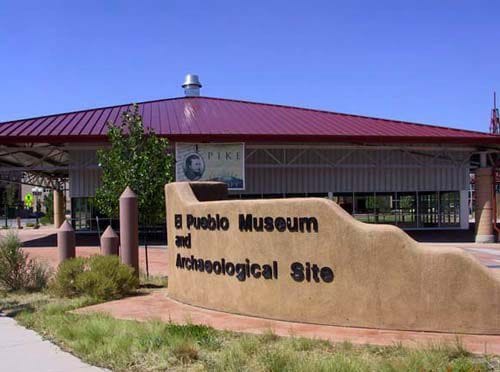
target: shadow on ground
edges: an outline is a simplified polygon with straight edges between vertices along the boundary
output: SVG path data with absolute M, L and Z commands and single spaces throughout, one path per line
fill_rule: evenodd
M 447 243 L 467 243 L 475 241 L 474 232 L 474 224 L 471 224 L 470 230 L 448 230 L 444 229 L 434 230 L 410 230 L 405 232 L 418 242 L 429 243 Z M 57 247 L 57 234 L 52 234 L 27 240 L 22 243 L 24 247 Z M 98 232 L 90 233 L 87 232 L 81 233 L 76 232 L 76 246 L 100 246 Z M 166 245 L 166 243 L 161 237 L 153 236 L 148 239 L 148 245 Z M 141 235 L 140 244 L 145 245 Z
M 453 243 L 464 243 L 475 242 L 475 228 L 473 224 L 471 226 L 468 230 L 422 230 L 407 231 L 405 232 L 418 242 L 429 243 L 444 243 L 448 242 Z
M 32 239 L 28 239 L 22 242 L 23 247 L 57 247 L 57 234 L 53 233 L 42 237 L 36 237 Z M 76 235 L 76 246 L 100 247 L 99 237 L 97 232 L 93 233 L 78 233 L 77 231 Z M 153 246 L 165 246 L 167 242 L 159 238 L 152 238 L 154 237 L 148 239 L 148 245 Z M 139 240 L 140 245 L 144 245 L 144 240 L 141 236 L 140 242 Z
M 49 235 L 24 241 L 22 244 L 23 247 L 57 247 L 57 234 L 51 234 Z M 98 234 L 78 233 L 76 235 L 76 246 L 99 246 L 99 239 L 97 235 Z

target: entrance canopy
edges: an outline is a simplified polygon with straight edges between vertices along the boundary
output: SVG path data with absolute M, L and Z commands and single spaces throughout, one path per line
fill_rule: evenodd
M 41 143 L 9 143 L 0 145 L 0 181 L 19 183 L 53 189 L 61 189 L 68 178 L 69 162 L 68 151 L 63 147 L 57 144 Z

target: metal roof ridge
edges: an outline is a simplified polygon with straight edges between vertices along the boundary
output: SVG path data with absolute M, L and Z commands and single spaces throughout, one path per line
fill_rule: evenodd
M 27 118 L 16 119 L 11 121 L 0 122 L 0 125 L 7 124 L 12 124 L 23 121 L 29 121 L 63 115 L 86 113 L 92 111 L 119 108 L 136 104 L 140 105 L 144 104 L 180 100 L 208 100 L 232 102 L 255 105 L 284 108 L 284 109 L 297 110 L 343 116 L 374 120 L 390 123 L 398 123 L 408 125 L 430 128 L 434 128 L 462 133 L 479 134 L 488 137 L 498 137 L 489 133 L 467 129 L 454 128 L 441 125 L 429 124 L 413 122 L 396 119 L 392 119 L 370 116 L 317 109 L 280 104 L 251 101 L 246 100 L 204 96 L 199 96 L 191 97 L 181 96 L 179 97 L 166 98 L 127 103 L 123 104 L 105 106 L 58 113 L 43 115 Z
M 122 104 L 102 106 L 100 107 L 90 108 L 77 110 L 58 113 L 55 113 L 37 116 L 26 118 L 22 118 L 13 120 L 9 120 L 0 122 L 0 125 L 5 124 L 10 124 L 15 123 L 21 121 L 27 121 L 34 120 L 56 116 L 73 114 L 84 113 L 91 111 L 110 109 L 127 106 L 130 106 L 134 104 L 140 105 L 144 104 L 165 101 L 170 101 L 182 99 L 189 97 L 180 96 L 182 97 L 177 97 L 158 99 L 144 101 L 138 102 L 133 102 Z
M 197 97 L 182 97 L 180 98 L 201 99 L 209 99 L 226 101 L 243 103 L 276 107 L 316 112 L 328 114 L 362 118 L 367 119 L 378 120 L 388 122 L 401 123 L 403 124 L 430 127 L 441 129 L 480 134 L 488 136 L 496 136 L 489 133 L 467 129 L 464 129 L 449 127 L 443 125 L 439 125 L 422 123 L 406 121 L 397 119 L 393 119 L 370 116 L 355 114 L 332 111 L 303 107 L 280 104 L 267 103 L 263 102 L 249 101 L 237 99 L 222 98 L 218 97 L 199 96 Z

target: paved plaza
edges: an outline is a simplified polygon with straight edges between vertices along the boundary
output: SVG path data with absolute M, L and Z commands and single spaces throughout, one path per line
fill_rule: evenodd
M 30 229 L 19 230 L 18 234 L 26 252 L 33 258 L 46 262 L 52 267 L 56 268 L 58 257 L 56 245 L 56 236 L 57 230 L 49 227 L 36 230 Z M 471 255 L 490 270 L 494 274 L 500 276 L 500 244 L 496 243 L 490 243 L 480 244 L 469 242 L 463 243 L 459 242 L 447 243 L 424 242 L 423 244 L 446 247 L 456 247 L 461 249 Z M 149 274 L 163 276 L 167 275 L 167 259 L 166 246 L 153 245 L 148 248 L 148 252 Z M 77 242 L 76 255 L 85 257 L 96 254 L 100 254 L 100 249 L 95 242 L 95 237 L 89 234 L 77 235 Z M 139 251 L 140 270 L 146 272 L 146 252 L 143 246 Z M 0 234 L 6 234 L 2 230 Z
M 167 252 L 165 247 L 149 247 L 148 250 L 149 274 L 156 276 L 166 276 L 167 264 Z M 53 247 L 38 247 L 34 248 L 23 248 L 29 255 L 31 257 L 37 260 L 45 262 L 53 268 L 57 267 L 58 257 L 57 248 Z M 93 246 L 80 246 L 76 248 L 76 256 L 83 257 L 87 257 L 93 255 L 100 254 L 100 248 Z M 139 251 L 139 261 L 140 271 L 146 273 L 146 253 L 143 246 Z
M 281 336 L 299 336 L 331 340 L 336 342 L 349 341 L 356 344 L 392 345 L 399 342 L 408 346 L 438 342 L 455 342 L 457 335 L 442 333 L 383 330 L 361 328 L 343 327 L 287 322 L 244 316 L 209 310 L 182 304 L 167 297 L 167 290 L 161 289 L 146 295 L 132 297 L 92 306 L 78 311 L 83 313 L 96 311 L 108 313 L 117 318 L 124 319 L 133 319 L 141 321 L 156 319 L 178 323 L 192 323 L 209 325 L 217 329 L 230 330 L 238 332 L 263 333 L 271 330 Z M 494 274 L 500 276 L 500 244 L 450 243 L 431 243 L 437 246 L 454 246 L 462 249 L 476 259 Z M 500 353 L 500 336 L 468 335 L 459 335 L 460 340 L 469 351 L 480 354 L 487 353 Z M 150 274 L 163 276 L 167 274 L 167 251 L 164 247 L 152 247 L 148 249 L 149 268 Z M 32 258 L 44 261 L 55 268 L 57 264 L 57 247 L 43 247 L 24 247 Z M 42 239 L 56 231 L 46 228 L 45 231 L 20 231 L 20 239 L 27 245 L 33 239 Z M 76 252 L 77 256 L 87 256 L 101 253 L 98 246 L 78 246 Z M 145 251 L 142 247 L 140 251 L 140 269 L 145 272 Z
M 491 271 L 495 275 L 500 276 L 500 244 L 486 244 L 464 243 L 434 243 L 431 245 L 440 246 L 451 246 L 460 248 L 471 255 Z M 167 276 L 167 254 L 166 247 L 156 246 L 148 247 L 148 255 L 149 271 L 150 275 Z M 23 249 L 33 258 L 48 263 L 51 267 L 56 268 L 58 257 L 56 247 L 30 247 Z M 76 255 L 84 257 L 100 254 L 100 248 L 93 246 L 81 246 L 76 248 Z M 139 251 L 139 262 L 141 271 L 146 272 L 146 252 L 143 246 Z

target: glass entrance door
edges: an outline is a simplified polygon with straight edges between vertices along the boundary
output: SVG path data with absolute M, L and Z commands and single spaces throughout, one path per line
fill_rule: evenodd
M 394 201 L 394 210 L 396 225 L 402 228 L 417 228 L 417 198 L 415 192 L 400 193 L 398 192 Z
M 439 200 L 437 192 L 421 192 L 418 194 L 419 202 L 419 227 L 439 227 Z
M 448 192 L 440 192 L 440 226 L 445 227 L 460 227 L 460 197 L 459 192 L 455 191 L 450 191 Z

